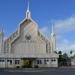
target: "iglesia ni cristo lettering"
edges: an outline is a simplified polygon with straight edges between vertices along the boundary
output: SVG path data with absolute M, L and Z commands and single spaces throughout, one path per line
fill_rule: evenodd
M 3 40 L 3 32 L 0 32 L 0 68 L 11 68 L 20 67 L 24 66 L 29 65 L 32 67 L 38 66 L 39 67 L 58 67 L 58 56 L 59 58 L 58 54 L 55 53 L 56 47 L 56 35 L 53 30 L 52 28 L 52 31 L 51 36 L 49 41 L 45 36 L 41 35 L 43 34 L 39 31 L 38 26 L 38 24 L 32 19 L 30 10 L 29 5 L 29 1 L 28 3 L 26 14 L 26 17 L 25 18 L 20 24 L 16 31 L 12 33 L 12 35 L 5 40 Z M 28 64 L 25 63 L 29 62 L 28 63 Z

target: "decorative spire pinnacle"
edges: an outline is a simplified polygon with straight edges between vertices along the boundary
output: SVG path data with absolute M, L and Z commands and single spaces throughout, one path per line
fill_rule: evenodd
M 29 0 L 28 1 L 28 2 L 26 14 L 26 19 L 30 19 L 31 15 L 29 7 Z
M 51 36 L 54 36 L 55 35 L 54 30 L 54 25 L 52 23 L 52 31 Z
M 54 30 L 54 25 L 52 23 L 52 27 L 51 38 L 51 49 L 53 53 L 56 49 L 56 36 Z
M 52 33 L 54 33 L 54 27 L 52 23 Z
M 55 35 L 54 34 L 54 28 L 52 23 L 52 29 L 51 36 Z

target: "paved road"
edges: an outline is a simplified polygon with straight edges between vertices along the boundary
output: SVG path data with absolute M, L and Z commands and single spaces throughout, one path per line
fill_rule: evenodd
M 75 75 L 75 69 L 67 68 L 62 68 L 58 69 L 49 69 L 35 70 L 30 71 L 24 70 L 22 70 L 22 72 L 19 70 L 14 70 L 16 71 L 11 70 L 7 71 L 8 70 L 2 71 L 4 70 L 0 70 L 0 75 Z

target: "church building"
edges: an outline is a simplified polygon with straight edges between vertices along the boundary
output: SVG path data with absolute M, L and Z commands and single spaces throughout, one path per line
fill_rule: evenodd
M 32 19 L 29 5 L 29 1 L 28 3 L 27 9 L 26 13 L 26 16 L 24 20 L 23 18 L 23 20 L 19 25 L 19 26 L 16 31 L 12 33 L 12 35 L 5 40 L 3 38 L 3 34 L 4 36 L 3 32 L 0 32 L 0 68 L 9 68 L 24 67 L 37 67 L 35 66 L 40 67 L 58 67 L 58 60 L 59 56 L 56 52 L 55 54 L 56 48 L 56 35 L 53 30 L 53 26 L 52 29 L 52 31 L 51 36 L 49 41 L 44 35 L 43 37 L 43 34 L 39 31 L 38 26 L 38 24 Z

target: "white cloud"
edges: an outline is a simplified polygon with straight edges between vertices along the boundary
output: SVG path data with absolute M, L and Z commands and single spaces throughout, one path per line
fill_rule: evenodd
M 74 50 L 75 52 L 75 41 L 71 39 L 70 41 L 69 38 L 66 38 L 68 37 L 75 37 L 74 35 L 70 34 L 67 33 L 74 32 L 75 30 L 75 16 L 73 16 L 66 19 L 62 20 L 56 20 L 52 23 L 54 23 L 54 27 L 56 32 L 57 38 L 57 44 L 58 50 L 63 50 L 61 51 L 67 52 L 71 50 Z M 66 37 L 65 38 L 65 35 L 68 36 Z
M 75 51 L 75 43 L 70 45 L 70 49 L 74 49 Z
M 48 27 L 46 26 L 42 28 L 41 27 L 40 31 L 45 34 L 47 33 L 48 29 Z
M 48 26 L 47 26 L 40 28 L 40 32 L 47 38 L 49 39 L 50 37 L 50 31 L 48 30 L 50 30 Z
M 57 41 L 57 48 L 58 50 L 62 50 L 64 52 L 69 52 L 70 50 L 74 50 L 75 52 L 75 40 L 69 40 L 69 38 L 65 37 L 65 35 L 69 37 L 72 37 L 70 36 L 75 37 L 74 35 L 68 34 L 66 33 L 74 32 L 75 30 L 75 16 L 73 17 L 74 16 L 67 18 L 68 19 L 60 20 L 56 20 L 53 22 L 56 33 Z M 50 38 L 50 28 L 46 26 L 40 29 L 40 30 L 46 37 Z
M 75 52 L 75 41 L 72 43 L 71 44 L 69 40 L 62 40 L 58 45 L 57 51 L 58 50 L 59 51 L 60 50 L 64 52 L 70 52 L 71 50 Z
M 62 33 L 65 32 L 65 33 L 71 31 L 75 30 L 75 15 L 74 17 L 70 17 L 66 19 L 62 20 L 58 20 L 54 21 L 54 24 L 56 32 L 58 32 L 62 31 Z

